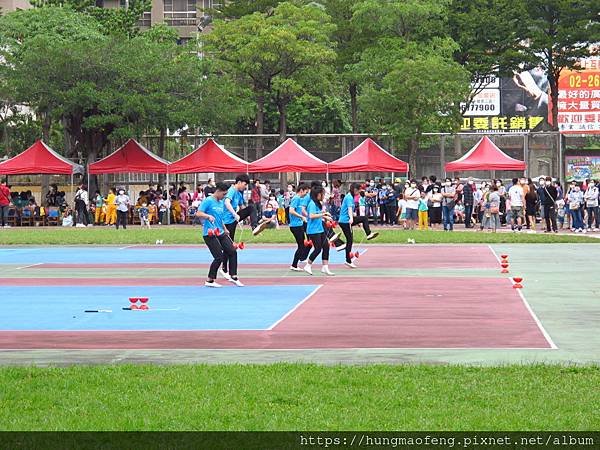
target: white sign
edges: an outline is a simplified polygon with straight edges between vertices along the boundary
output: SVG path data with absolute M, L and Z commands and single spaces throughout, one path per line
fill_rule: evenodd
M 463 115 L 466 116 L 496 116 L 500 114 L 500 92 L 499 88 L 493 88 L 491 89 L 485 89 L 476 94 Z

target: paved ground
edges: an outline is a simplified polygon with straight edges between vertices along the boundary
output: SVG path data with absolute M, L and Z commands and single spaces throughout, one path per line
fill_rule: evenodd
M 491 249 L 498 255 L 505 253 L 509 255 L 511 274 L 524 276 L 523 296 L 549 336 L 558 348 L 544 350 L 504 349 L 438 349 L 378 348 L 269 350 L 223 349 L 87 349 L 83 350 L 47 349 L 9 349 L 0 351 L 0 364 L 50 364 L 138 362 L 173 363 L 216 363 L 298 361 L 332 364 L 339 363 L 403 363 L 407 362 L 492 364 L 517 363 L 600 363 L 600 334 L 597 329 L 600 318 L 600 282 L 597 276 L 597 261 L 600 254 L 600 247 L 588 244 L 521 244 L 517 245 L 493 245 Z M 412 246 L 379 246 L 390 249 L 390 257 L 395 261 L 393 269 L 388 269 L 385 260 L 370 258 L 367 251 L 359 270 L 341 273 L 349 282 L 361 280 L 367 293 L 371 286 L 391 277 L 406 281 L 420 276 L 424 283 L 435 283 L 449 277 L 469 283 L 475 278 L 486 279 L 500 277 L 499 271 L 490 262 L 490 247 L 483 245 L 462 246 L 467 251 L 453 251 L 453 246 L 416 245 Z M 28 267 L 2 264 L 0 283 L 18 284 L 19 280 L 30 286 L 32 279 L 46 278 L 68 286 L 68 278 L 92 279 L 98 276 L 126 279 L 131 276 L 126 269 L 70 268 L 34 266 Z M 136 277 L 155 279 L 162 276 L 197 279 L 200 267 L 185 267 L 174 270 L 148 267 L 136 270 Z M 272 278 L 276 270 L 279 277 L 296 279 L 296 275 L 276 266 L 265 268 L 252 266 L 243 274 L 261 284 L 261 277 Z M 496 287 L 484 285 L 479 288 L 482 300 L 495 298 L 491 291 Z M 419 258 L 425 254 L 431 255 L 432 249 L 437 257 Z M 454 286 L 457 296 L 461 296 L 461 288 Z

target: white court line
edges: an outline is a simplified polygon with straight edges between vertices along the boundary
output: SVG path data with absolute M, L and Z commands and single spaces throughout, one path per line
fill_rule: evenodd
M 130 248 L 135 247 L 138 245 L 136 244 L 132 245 L 130 245 L 123 247 L 119 248 L 119 250 L 122 250 Z
M 273 329 L 288 317 L 304 303 L 312 297 L 323 285 L 318 285 L 310 294 L 297 304 L 289 311 L 282 317 L 274 323 L 269 327 L 265 330 L 269 331 Z
M 492 247 L 490 246 L 492 245 L 487 245 L 487 246 L 492 253 L 495 257 L 497 259 L 498 263 L 501 263 L 501 261 L 499 257 Z
M 18 267 L 17 270 L 29 268 L 45 264 L 43 263 L 36 263 L 34 264 L 28 265 L 26 266 Z
M 525 298 L 523 294 L 521 289 L 516 289 L 522 301 L 529 313 L 536 323 L 539 329 L 548 343 L 549 343 L 552 349 L 558 349 L 558 348 L 547 331 L 546 331 L 541 322 Z M 500 263 L 500 259 L 499 257 L 491 246 L 492 245 L 488 245 L 488 247 L 495 257 Z M 513 283 L 512 278 L 508 278 L 512 285 Z
M 547 331 L 546 331 L 541 322 L 537 316 L 534 312 L 522 293 L 521 289 L 516 289 L 525 306 L 536 323 L 543 335 L 546 340 L 550 345 L 552 349 L 558 349 L 558 348 Z

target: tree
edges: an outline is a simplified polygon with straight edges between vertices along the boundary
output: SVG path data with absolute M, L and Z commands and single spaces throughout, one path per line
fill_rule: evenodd
M 256 12 L 267 13 L 272 12 L 275 7 L 283 1 L 281 0 L 230 0 L 222 3 L 222 6 L 204 12 L 214 15 L 219 18 L 232 19 L 238 19 L 244 16 L 252 14 Z
M 353 20 L 354 9 L 363 2 L 356 0 L 323 0 L 327 12 L 332 18 L 332 22 L 337 26 L 331 38 L 336 44 L 336 69 L 341 79 L 345 84 L 350 100 L 350 114 L 353 133 L 359 133 L 358 108 L 357 98 L 362 80 L 359 71 L 355 70 L 364 50 L 377 42 L 377 35 L 369 30 L 361 29 L 360 20 Z
M 29 44 L 38 36 L 45 36 L 58 44 L 66 44 L 70 42 L 92 40 L 99 38 L 102 34 L 102 29 L 96 20 L 77 13 L 72 8 L 52 7 L 47 7 L 38 9 L 19 10 L 0 17 L 0 57 L 6 62 L 0 66 L 0 74 L 5 81 L 5 92 L 11 92 L 4 95 L 13 98 L 13 105 L 17 105 L 14 87 L 8 80 L 14 79 L 13 74 L 14 67 L 28 48 Z M 42 135 L 44 140 L 48 142 L 52 121 L 52 117 L 54 110 L 57 106 L 55 99 L 49 98 L 29 99 L 27 106 L 32 109 L 42 121 Z
M 522 5 L 510 0 L 453 0 L 449 6 L 448 21 L 448 31 L 450 36 L 458 45 L 454 55 L 455 60 L 469 72 L 471 77 L 472 89 L 463 107 L 463 113 L 468 108 L 471 101 L 486 86 L 485 77 L 494 74 L 500 77 L 505 76 L 512 76 L 514 71 L 523 63 L 519 49 L 526 23 L 523 19 L 524 15 Z
M 528 24 L 522 35 L 522 44 L 520 48 L 523 59 L 530 66 L 539 66 L 547 71 L 552 104 L 552 125 L 554 130 L 558 130 L 558 83 L 562 69 L 577 69 L 579 60 L 592 54 L 591 46 L 600 40 L 600 26 L 598 20 L 600 13 L 600 3 L 594 0 L 521 0 L 527 15 L 522 19 Z
M 97 5 L 95 0 L 31 0 L 30 3 L 37 8 L 45 8 L 50 6 L 59 7 L 67 7 L 77 12 L 87 15 L 96 19 L 101 26 L 105 34 L 121 34 L 130 37 L 134 36 L 139 33 L 138 22 L 143 13 L 150 10 L 151 4 L 151 0 L 128 0 L 127 7 L 109 8 L 101 7 Z
M 325 82 L 323 75 L 326 65 L 334 60 L 335 56 L 329 37 L 334 27 L 330 22 L 329 17 L 322 9 L 314 6 L 299 6 L 289 3 L 281 3 L 271 14 L 255 13 L 230 22 L 216 21 L 213 30 L 203 38 L 208 56 L 218 62 L 223 73 L 252 90 L 256 106 L 256 134 L 262 134 L 264 130 L 265 103 L 272 99 L 278 107 L 280 120 L 279 129 L 281 139 L 284 139 L 287 131 L 287 105 L 310 82 L 313 86 L 319 82 Z M 258 155 L 262 152 L 262 144 L 259 139 L 257 146 Z
M 446 131 L 454 129 L 459 122 L 460 114 L 460 102 L 469 93 L 469 73 L 452 59 L 452 55 L 457 46 L 451 39 L 433 40 L 428 43 L 406 42 L 397 38 L 382 39 L 379 45 L 365 52 L 362 63 L 364 76 L 370 80 L 359 100 L 365 117 L 369 118 L 370 131 L 391 133 L 401 145 L 409 144 L 409 162 L 412 174 L 416 174 L 418 144 L 424 132 Z

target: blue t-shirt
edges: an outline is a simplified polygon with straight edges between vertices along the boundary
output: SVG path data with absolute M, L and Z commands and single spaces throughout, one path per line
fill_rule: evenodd
M 308 204 L 307 211 L 309 215 L 306 234 L 318 234 L 324 232 L 323 223 L 322 218 L 311 219 L 309 214 L 321 214 L 322 210 L 316 205 L 314 201 L 310 200 Z
M 232 206 L 234 210 L 237 210 L 238 206 L 243 205 L 244 201 L 243 194 L 237 189 L 232 185 L 228 190 L 225 198 L 229 198 L 231 202 L 231 206 Z M 224 205 L 223 223 L 227 224 L 231 224 L 235 221 L 234 217 L 228 209 Z
M 225 208 L 223 200 L 219 201 L 214 198 L 214 196 L 210 196 L 203 200 L 200 206 L 200 210 L 206 214 L 212 215 L 215 219 L 215 221 L 211 223 L 209 220 L 204 220 L 203 231 L 203 236 L 208 236 L 208 229 L 218 229 L 222 235 L 224 232 L 224 226 L 223 219 Z
M 303 197 L 298 196 L 300 195 L 295 195 L 292 199 L 290 203 L 290 210 L 294 210 L 298 214 L 302 215 L 302 206 L 305 206 L 306 200 L 310 196 L 307 194 Z M 290 214 L 290 227 L 294 227 L 303 226 L 303 222 L 301 218 Z
M 354 199 L 351 193 L 347 193 L 344 197 L 342 202 L 341 207 L 339 218 L 339 223 L 349 223 L 350 218 L 348 212 L 348 208 L 352 208 L 354 211 Z

